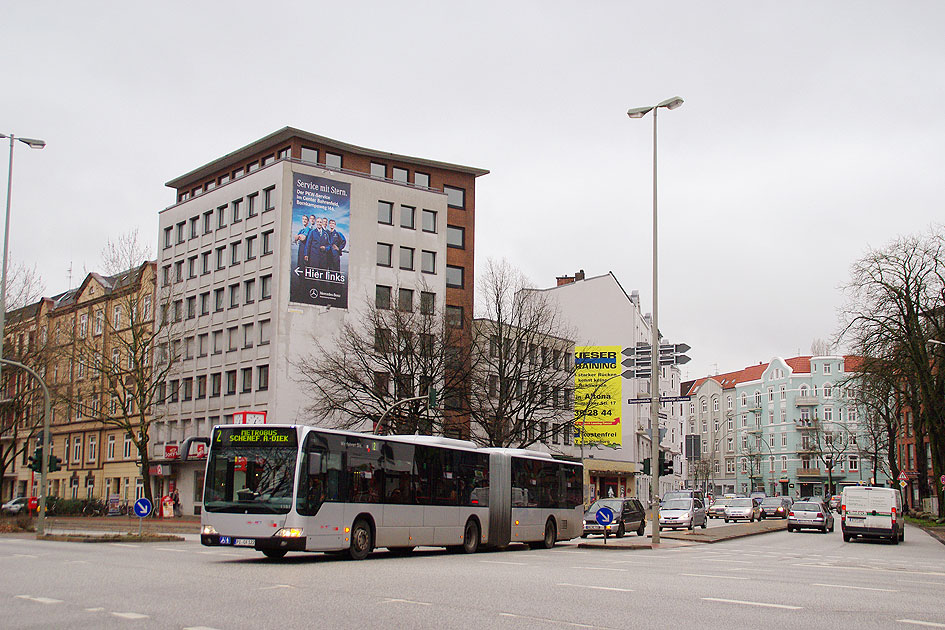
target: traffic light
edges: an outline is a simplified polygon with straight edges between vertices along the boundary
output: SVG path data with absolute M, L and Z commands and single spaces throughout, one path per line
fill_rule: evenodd
M 438 391 L 431 384 L 428 389 L 427 395 L 428 397 L 428 408 L 433 408 L 437 405 Z
M 660 463 L 659 461 L 660 476 L 665 476 L 673 474 L 673 462 L 670 458 L 669 460 L 663 459 L 664 456 L 662 450 L 660 453 Z
M 649 475 L 651 471 L 651 459 L 646 457 L 643 461 L 642 467 L 643 471 L 644 474 Z
M 33 455 L 29 456 L 28 461 L 28 468 L 35 472 L 42 472 L 42 451 L 40 448 L 36 448 Z
M 61 470 L 61 460 L 56 456 L 51 454 L 49 455 L 48 470 L 50 472 L 55 472 Z

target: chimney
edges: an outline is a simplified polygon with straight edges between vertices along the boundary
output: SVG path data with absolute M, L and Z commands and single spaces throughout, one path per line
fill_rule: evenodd
M 576 281 L 583 281 L 585 278 L 585 273 L 583 269 L 576 272 L 574 276 L 564 276 L 556 277 L 557 282 L 556 286 L 561 286 L 573 283 Z

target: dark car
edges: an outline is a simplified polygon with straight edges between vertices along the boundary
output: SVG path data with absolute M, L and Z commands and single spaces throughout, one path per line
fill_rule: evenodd
M 761 518 L 787 518 L 794 500 L 787 497 L 767 497 L 762 501 L 760 506 L 761 512 Z
M 607 532 L 621 538 L 625 533 L 634 531 L 640 536 L 644 536 L 646 525 L 646 517 L 644 508 L 637 498 L 609 498 L 596 500 L 585 513 L 582 537 L 586 537 L 591 534 L 604 534 L 604 528 L 596 520 L 598 508 L 606 507 L 614 512 L 614 520 L 607 528 Z

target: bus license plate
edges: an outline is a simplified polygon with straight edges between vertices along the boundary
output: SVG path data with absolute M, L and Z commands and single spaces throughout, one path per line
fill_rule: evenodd
M 233 542 L 233 546 L 255 546 L 255 539 L 240 538 L 236 538 Z

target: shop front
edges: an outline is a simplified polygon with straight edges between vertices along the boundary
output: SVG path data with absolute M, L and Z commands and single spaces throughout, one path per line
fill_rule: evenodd
M 636 496 L 635 483 L 636 465 L 631 462 L 616 461 L 599 459 L 584 459 L 584 469 L 585 503 L 588 505 L 598 498 L 614 498 Z

